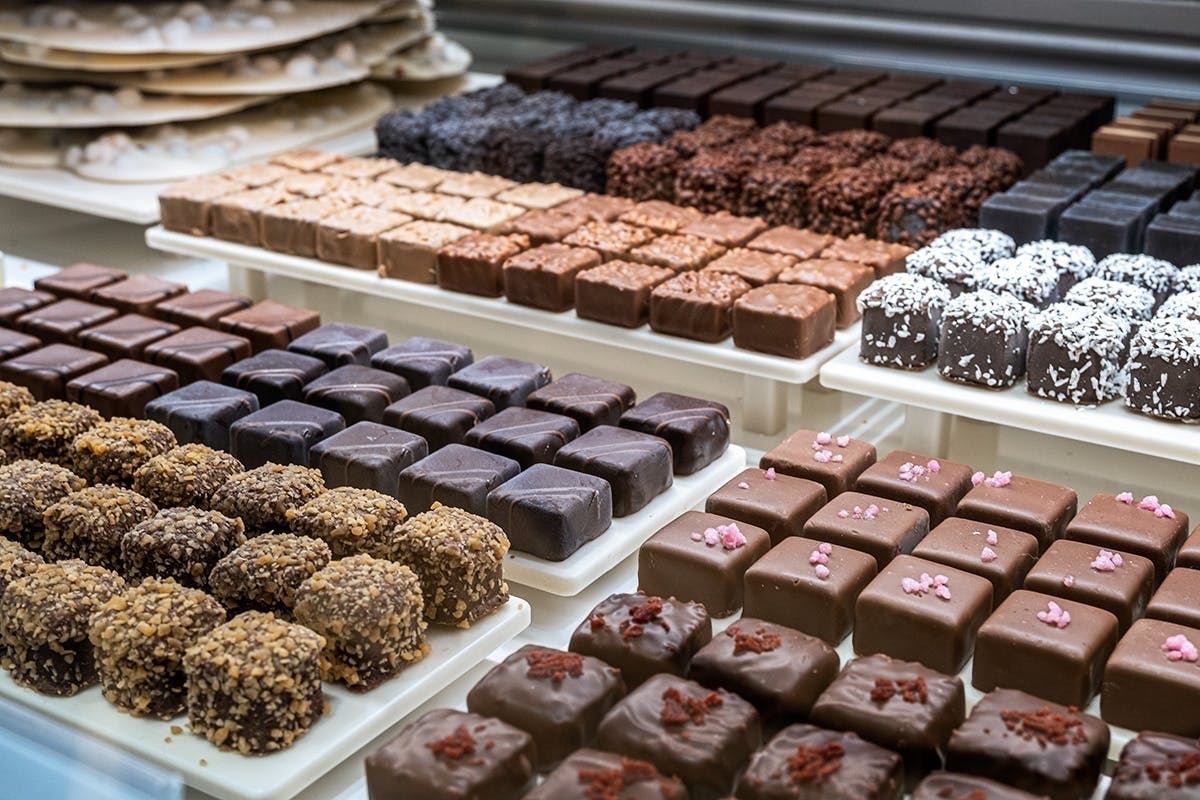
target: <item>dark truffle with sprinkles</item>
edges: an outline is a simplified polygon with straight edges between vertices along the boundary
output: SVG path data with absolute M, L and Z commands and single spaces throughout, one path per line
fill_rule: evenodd
M 1146 414 L 1164 419 L 1184 421 L 1200 421 L 1200 321 L 1177 318 L 1154 319 L 1143 325 L 1132 341 L 1128 367 L 1127 406 Z
M 86 488 L 68 495 L 44 511 L 45 535 L 42 549 L 48 557 L 54 560 L 78 558 L 95 565 L 119 572 L 121 568 L 120 543 L 122 536 L 136 525 L 155 515 L 159 509 L 152 501 L 129 489 L 107 485 L 100 485 Z
M 1012 237 L 1000 231 L 986 228 L 959 228 L 939 235 L 930 245 L 936 247 L 941 246 L 977 255 L 983 261 L 989 263 L 1014 255 L 1016 246 Z
M 212 494 L 234 476 L 245 472 L 242 463 L 231 455 L 200 444 L 184 444 L 146 461 L 134 474 L 133 488 L 162 508 L 184 506 L 208 507 Z
M 1115 253 L 1104 258 L 1097 264 L 1096 276 L 1104 279 L 1125 282 L 1144 288 L 1154 293 L 1160 303 L 1174 291 L 1179 270 L 1170 262 L 1144 254 Z
M 233 476 L 214 493 L 209 504 L 211 508 L 228 516 L 241 518 L 250 534 L 289 530 L 287 511 L 300 507 L 326 490 L 320 470 L 290 465 L 268 464 L 253 470 Z
M 290 619 L 296 591 L 302 582 L 329 564 L 332 558 L 329 546 L 320 539 L 286 533 L 270 533 L 252 538 L 229 553 L 214 566 L 209 576 L 209 591 L 234 613 L 252 610 L 269 612 Z
M 1125 356 L 1130 336 L 1130 322 L 1095 309 L 1068 303 L 1058 303 L 1041 312 L 1031 320 L 1027 370 L 1027 383 L 1030 393 L 1057 401 L 1078 404 L 1096 404 L 1119 396 L 1123 393 L 1126 381 Z
M 89 638 L 93 647 L 103 695 L 107 701 L 130 714 L 167 720 L 176 717 L 185 710 L 186 682 L 182 663 L 187 647 L 225 621 L 225 611 L 217 601 L 200 590 L 184 587 L 173 580 L 148 579 L 109 600 L 91 617 Z
M 30 391 L 25 387 L 5 381 L 0 381 L 0 418 L 5 417 L 13 413 L 24 409 L 35 404 L 36 400 Z
M 938 358 L 939 373 L 948 379 L 995 388 L 1005 388 L 1013 385 L 1024 374 L 1028 336 L 1028 322 L 1037 311 L 1033 306 L 1013 296 L 984 290 L 962 295 L 947 304 L 942 316 Z
M 19 542 L 31 550 L 38 551 L 42 548 L 44 537 L 44 511 L 68 495 L 83 488 L 86 482 L 64 467 L 32 460 L 19 460 L 0 467 L 0 532 Z
M 31 405 L 4 418 L 0 423 L 0 446 L 10 459 L 34 459 L 68 467 L 72 465 L 71 444 L 78 435 L 93 427 L 101 421 L 100 414 L 87 406 L 60 400 L 48 400 Z
M 1131 284 L 1099 278 L 1091 277 L 1083 280 L 1071 287 L 1063 298 L 1066 302 L 1097 309 L 1111 315 L 1123 318 L 1135 324 L 1153 317 L 1156 300 L 1154 294 L 1148 290 Z
M 132 486 L 136 471 L 149 460 L 174 448 L 177 444 L 175 436 L 167 426 L 152 421 L 120 417 L 116 417 L 102 422 L 75 438 L 71 446 L 74 471 L 90 483 L 106 483 L 124 486 Z
M 124 574 L 132 580 L 150 577 L 172 577 L 185 586 L 207 589 L 209 575 L 216 562 L 245 541 L 244 527 L 240 519 L 230 518 L 217 512 L 186 508 L 170 508 L 161 511 L 153 517 L 138 524 L 121 537 L 120 551 Z
M 287 510 L 286 516 L 294 533 L 323 540 L 328 544 L 334 557 L 340 558 L 361 554 L 369 554 L 379 558 L 392 558 L 393 536 L 396 529 L 408 517 L 404 505 L 394 498 L 373 490 L 348 487 L 336 487 L 318 495 L 299 507 Z
M 220 748 L 246 754 L 262 754 L 287 749 L 319 720 L 324 711 L 320 661 L 325 639 L 302 625 L 291 624 L 260 612 L 247 612 L 214 629 L 188 648 L 183 662 L 187 680 L 187 711 L 191 729 Z
M 326 638 L 321 677 L 344 684 L 354 691 L 369 691 L 427 655 L 431 651 L 425 639 L 426 625 L 420 581 L 408 566 L 363 554 L 335 561 L 302 583 L 297 591 L 294 611 L 297 621 Z

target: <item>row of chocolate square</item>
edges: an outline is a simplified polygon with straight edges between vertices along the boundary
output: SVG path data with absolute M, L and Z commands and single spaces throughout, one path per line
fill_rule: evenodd
M 581 99 L 595 97 L 632 101 L 644 107 L 667 107 L 691 110 L 705 116 L 730 115 L 752 118 L 765 125 L 784 120 L 812 126 L 823 132 L 869 128 L 896 137 L 929 136 L 960 148 L 997 145 L 1012 150 L 1035 168 L 1067 147 L 1086 147 L 1092 130 L 1112 119 L 1116 99 L 1110 95 L 1059 92 L 1052 89 L 921 75 L 892 74 L 867 68 L 848 68 L 706 54 L 587 47 L 511 68 L 504 77 L 527 91 L 555 90 Z
M 760 129 L 752 120 L 723 116 L 710 119 L 694 131 L 679 132 L 663 144 L 641 143 L 615 152 L 609 161 L 608 193 L 636 198 L 669 200 L 711 212 L 726 211 L 843 236 L 860 233 L 908 245 L 924 244 L 943 230 L 974 223 L 983 200 L 1015 182 L 1024 171 L 1020 158 L 1000 148 L 973 147 L 959 154 L 953 147 L 922 137 L 894 140 L 881 133 L 855 130 L 823 135 L 796 123 L 782 122 Z
M 1194 195 L 1196 166 L 1148 161 L 1121 171 L 1126 162 L 1119 157 L 1072 150 L 1064 153 L 1047 166 L 986 201 L 980 210 L 980 224 L 1007 232 L 1019 244 L 1050 238 L 1088 247 L 1098 258 L 1120 252 L 1143 252 L 1181 266 L 1200 260 L 1200 195 Z
M 1091 146 L 1094 152 L 1123 157 L 1131 166 L 1146 159 L 1166 160 L 1171 163 L 1188 164 L 1200 166 L 1200 102 L 1161 98 L 1156 98 L 1126 116 L 1119 117 L 1097 129 L 1092 135 Z

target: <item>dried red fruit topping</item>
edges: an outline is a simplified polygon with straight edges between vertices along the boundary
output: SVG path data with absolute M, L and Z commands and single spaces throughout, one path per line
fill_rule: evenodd
M 740 632 L 737 626 L 730 626 L 726 631 L 726 635 L 734 638 L 734 654 L 736 655 L 746 652 L 758 654 L 774 651 L 782 645 L 782 637 L 776 634 L 768 633 L 760 627 L 754 634 Z
M 632 620 L 637 623 L 644 624 L 654 621 L 660 616 L 663 610 L 663 600 L 658 597 L 648 597 L 644 603 L 630 607 L 629 615 Z
M 1165 782 L 1169 787 L 1178 788 L 1185 786 L 1200 785 L 1200 753 L 1194 752 L 1178 756 L 1172 756 L 1163 762 L 1148 764 L 1143 767 L 1147 777 L 1154 783 Z
M 590 628 L 593 630 L 606 629 L 608 626 L 603 614 L 596 613 L 592 615 L 588 620 Z
M 584 788 L 584 793 L 587 800 L 619 800 L 622 789 L 636 784 L 660 780 L 654 767 L 649 763 L 623 757 L 619 768 L 593 770 L 589 769 L 580 769 L 577 773 L 578 781 Z M 664 780 L 660 786 L 664 798 L 671 798 L 674 794 L 673 787 Z
M 1063 714 L 1051 711 L 1047 705 L 1035 711 L 1005 710 L 1000 712 L 1001 719 L 1008 730 L 1026 740 L 1036 741 L 1041 745 L 1052 744 L 1061 745 L 1086 743 L 1087 738 L 1083 725 L 1083 720 L 1071 714 Z
M 623 639 L 628 639 L 637 638 L 643 635 L 644 631 L 643 625 L 623 623 L 621 627 L 621 634 Z
M 976 789 L 959 799 L 962 800 L 988 800 L 987 794 L 981 789 Z
M 583 658 L 579 654 L 547 650 L 540 650 L 526 654 L 526 662 L 528 666 L 527 676 L 538 679 L 551 679 L 556 683 L 561 683 L 567 676 L 577 678 L 583 674 Z
M 819 747 L 798 747 L 795 753 L 788 757 L 787 762 L 789 776 L 791 784 L 812 784 L 819 785 L 841 768 L 845 749 L 838 743 L 830 743 Z
M 928 700 L 928 688 L 924 677 L 919 676 L 915 678 L 894 680 L 883 678 L 877 678 L 870 695 L 872 701 L 883 705 L 899 693 L 904 702 L 925 704 Z
M 723 700 L 717 692 L 711 692 L 700 698 L 694 698 L 686 696 L 679 690 L 673 687 L 665 690 L 662 696 L 663 702 L 663 707 L 659 717 L 663 723 L 681 725 L 690 722 L 697 725 L 704 725 L 708 711 L 723 705 Z
M 476 741 L 465 725 L 460 725 L 453 733 L 443 738 L 426 743 L 426 747 L 436 756 L 450 760 L 459 760 L 476 752 Z

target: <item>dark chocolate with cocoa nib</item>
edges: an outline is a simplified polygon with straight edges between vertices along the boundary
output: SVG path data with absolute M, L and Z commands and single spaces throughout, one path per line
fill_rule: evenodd
M 660 392 L 636 405 L 621 416 L 620 426 L 663 438 L 672 446 L 675 475 L 689 475 L 699 471 L 719 458 L 729 446 L 729 409 L 721 404 L 668 392 Z
M 584 747 L 567 757 L 538 787 L 525 796 L 524 800 L 592 800 L 599 796 L 617 800 L 688 800 L 687 792 L 679 778 L 663 776 L 651 763 Z
M 179 387 L 179 376 L 172 370 L 127 359 L 123 359 L 73 379 L 67 384 L 66 393 L 68 400 L 89 405 L 106 417 L 142 417 L 146 403 Z
M 512 549 L 551 561 L 564 561 L 582 546 L 598 537 L 610 527 L 612 519 L 611 489 L 607 482 L 599 478 L 538 462 L 492 491 L 487 497 L 487 518 L 504 529 L 511 542 Z
M 38 401 L 65 398 L 67 383 L 77 377 L 109 363 L 104 355 L 65 344 L 51 344 L 9 359 L 0 364 L 0 379 L 27 387 Z
M 672 453 L 669 443 L 658 437 L 609 425 L 600 425 L 559 449 L 554 458 L 554 465 L 593 475 L 608 481 L 612 491 L 614 517 L 621 517 L 638 512 L 673 484 Z
M 796 724 L 784 729 L 755 754 L 739 783 L 737 797 L 744 800 L 900 800 L 904 787 L 903 761 L 898 754 L 863 740 L 855 734 L 831 731 L 805 724 Z
M 235 363 L 224 369 L 220 378 L 223 384 L 255 393 L 263 407 L 282 400 L 302 400 L 303 388 L 326 371 L 325 365 L 317 359 L 283 350 L 272 349 L 264 351 Z
M 491 491 L 520 473 L 520 465 L 511 459 L 461 444 L 449 444 L 402 470 L 399 476 L 396 495 L 412 515 L 426 511 L 435 503 L 462 509 L 479 516 L 487 515 L 487 496 Z
M 921 781 L 913 790 L 911 800 L 1046 800 L 1044 795 L 1035 795 L 983 777 L 947 772 L 934 772 Z
M 327 485 L 331 487 L 346 486 L 377 491 L 392 496 L 397 496 L 400 472 L 428 455 L 427 443 L 420 436 L 370 421 L 360 421 L 312 446 L 310 450 L 310 463 L 320 469 Z M 415 513 L 428 509 L 413 509 L 410 505 L 409 512 Z
M 345 423 L 339 414 L 322 408 L 290 400 L 283 400 L 244 417 L 233 423 L 230 428 L 231 451 L 249 470 L 271 463 L 309 466 L 311 446 L 344 429 Z
M 579 373 L 570 373 L 531 393 L 526 400 L 526 405 L 530 408 L 569 416 L 577 421 L 582 431 L 586 432 L 599 425 L 617 426 L 622 414 L 634 405 L 636 395 L 633 389 L 626 385 Z
M 407 380 L 411 388 L 415 391 L 430 385 L 445 385 L 450 375 L 473 362 L 473 352 L 465 346 L 423 337 L 413 337 L 401 343 L 387 348 L 372 355 L 370 363 L 372 367 L 396 373 Z
M 551 768 L 578 749 L 590 744 L 603 717 L 626 694 L 620 671 L 596 658 L 535 645 L 525 645 L 489 671 L 467 695 L 467 707 L 471 712 L 498 718 L 530 734 L 535 741 L 539 771 Z
M 383 423 L 416 434 L 426 439 L 431 452 L 451 444 L 462 444 L 468 431 L 480 422 L 495 414 L 495 407 L 490 400 L 466 391 L 439 385 L 429 385 L 392 404 L 384 410 Z
M 360 421 L 381 422 L 386 408 L 409 393 L 408 383 L 404 378 L 389 372 L 354 363 L 339 367 L 304 386 L 304 401 L 337 412 L 351 425 Z
M 1142 732 L 1123 747 L 1105 800 L 1192 800 L 1197 797 L 1200 784 L 1200 741 L 1194 738 L 1154 732 Z
M 287 346 L 288 350 L 321 359 L 331 369 L 350 364 L 367 365 L 374 354 L 387 347 L 388 339 L 386 331 L 341 323 L 328 323 L 295 339 Z

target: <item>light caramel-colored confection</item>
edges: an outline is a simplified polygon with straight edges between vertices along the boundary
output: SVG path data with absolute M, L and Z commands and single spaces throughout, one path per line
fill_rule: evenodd
M 121 537 L 120 550 L 123 572 L 131 581 L 150 577 L 173 578 L 186 586 L 207 589 L 209 573 L 219 560 L 246 540 L 241 519 L 227 517 L 219 512 L 188 508 L 170 508 L 159 511 L 155 516 L 136 525 Z
M 424 658 L 430 651 L 424 635 L 426 627 L 420 581 L 409 567 L 387 560 L 374 558 L 365 554 L 334 561 L 301 584 L 297 591 L 294 611 L 297 621 L 325 638 L 321 675 L 327 680 L 340 682 L 357 691 L 368 691 L 395 675 L 404 668 Z
M 380 558 L 392 558 L 395 528 L 406 520 L 407 512 L 403 504 L 394 498 L 373 490 L 348 487 L 336 487 L 316 497 L 299 507 L 288 511 L 287 516 L 292 531 L 299 535 L 317 538 L 327 542 L 335 559 L 365 553 Z
M 320 470 L 297 466 L 269 463 L 261 467 L 233 476 L 211 496 L 209 507 L 226 515 L 242 519 L 248 531 L 254 534 L 289 530 L 288 511 L 299 507 L 327 490 Z
M 296 174 L 294 170 L 278 163 L 253 163 L 232 168 L 218 174 L 218 175 L 236 183 L 242 184 L 249 188 L 256 188 L 276 183 L 282 178 Z
M 431 189 L 451 175 L 449 171 L 419 163 L 411 163 L 394 168 L 378 176 L 378 180 L 415 191 L 426 191 Z
M 451 223 L 487 232 L 497 232 L 506 223 L 524 214 L 526 209 L 518 205 L 485 198 L 472 198 L 460 206 L 447 210 L 442 218 Z
M 283 618 L 290 618 L 295 601 L 295 593 L 300 584 L 331 561 L 332 555 L 329 546 L 320 539 L 286 533 L 270 533 L 252 538 L 218 561 L 209 575 L 209 591 L 235 613 L 250 610 L 271 612 Z
M 411 518 L 397 530 L 392 558 L 411 566 L 419 576 L 425 601 L 425 617 L 434 623 L 464 627 L 493 612 L 509 600 L 508 587 L 503 578 L 503 560 L 509 549 L 509 540 L 501 528 L 488 520 L 460 509 L 442 506 L 436 502 L 431 510 Z
M 246 471 L 241 462 L 232 455 L 201 444 L 190 443 L 176 447 L 148 460 L 134 473 L 133 488 L 161 508 L 185 506 L 208 507 L 212 494 L 233 477 Z
M 290 174 L 280 179 L 277 184 L 279 188 L 302 197 L 312 199 L 327 197 L 348 181 L 344 178 L 319 172 L 301 172 Z
M 516 185 L 497 194 L 495 199 L 507 203 L 512 203 L 530 209 L 549 209 L 568 201 L 582 196 L 583 192 L 577 188 L 568 187 L 558 183 L 526 183 Z
M 488 198 L 493 197 L 499 193 L 516 185 L 514 181 L 499 176 L 478 172 L 465 173 L 453 172 L 437 185 L 437 190 L 442 193 L 472 198 Z
M 85 481 L 66 468 L 34 460 L 19 460 L 0 467 L 0 532 L 19 542 L 30 550 L 41 551 L 44 538 L 44 513 L 46 509 L 73 492 L 80 490 L 86 485 Z
M 320 661 L 325 639 L 310 629 L 261 612 L 245 612 L 199 638 L 185 653 L 184 668 L 187 681 L 187 710 L 190 728 L 220 748 L 246 754 L 264 754 L 288 748 L 317 722 L 324 711 Z
M 686 226 L 703 218 L 703 213 L 694 208 L 676 205 L 662 200 L 647 200 L 639 203 L 623 213 L 617 218 L 622 222 L 649 228 L 659 233 L 674 233 Z
M 0 417 L 4 417 L 33 405 L 36 401 L 31 392 L 25 387 L 4 381 L 0 381 Z
M 400 166 L 399 162 L 389 158 L 351 157 L 353 158 L 344 158 L 320 168 L 322 172 L 357 179 L 367 179 L 380 175 Z
M 209 175 L 183 181 L 172 185 L 159 194 L 160 215 L 163 226 L 168 230 L 199 236 L 207 236 L 211 229 L 211 217 L 212 205 L 215 200 L 245 189 L 246 185 L 215 175 Z
M 33 459 L 70 467 L 72 463 L 71 444 L 77 436 L 98 424 L 102 419 L 100 414 L 88 406 L 61 400 L 48 400 L 33 404 L 0 420 L 0 446 L 10 459 Z
M 131 487 L 136 471 L 149 460 L 168 451 L 178 445 L 174 433 L 166 426 L 154 421 L 120 417 L 115 417 L 98 424 L 75 438 L 71 446 L 74 471 L 88 482 L 94 484 L 106 483 Z
M 310 149 L 302 149 L 284 152 L 276 155 L 270 159 L 270 163 L 279 165 L 304 172 L 309 172 L 321 169 L 342 160 L 343 156 L 333 153 Z
M 99 679 L 104 697 L 117 708 L 137 716 L 171 719 L 185 711 L 186 681 L 182 663 L 187 647 L 225 621 L 225 611 L 216 600 L 198 589 L 184 587 L 173 580 L 146 579 L 139 585 L 125 590 L 108 601 L 91 617 L 89 639 L 93 646 Z
M 385 203 L 384 208 L 406 214 L 419 219 L 443 221 L 450 212 L 465 205 L 466 200 L 461 197 L 425 191 L 415 191 L 405 194 L 397 195 Z
M 96 664 L 88 637 L 90 616 L 106 602 L 125 588 L 124 579 L 109 570 L 72 559 L 38 566 L 29 574 L 12 581 L 0 597 L 0 618 L 5 621 L 0 636 L 8 655 L 8 669 L 15 682 L 43 694 L 58 696 L 70 696 L 95 683 L 97 676 Z
M 68 495 L 46 509 L 43 516 L 45 528 L 43 551 L 52 560 L 75 558 L 119 572 L 121 568 L 120 541 L 123 535 L 139 523 L 154 516 L 159 509 L 152 501 L 132 490 L 112 485 L 99 485 L 86 488 Z

